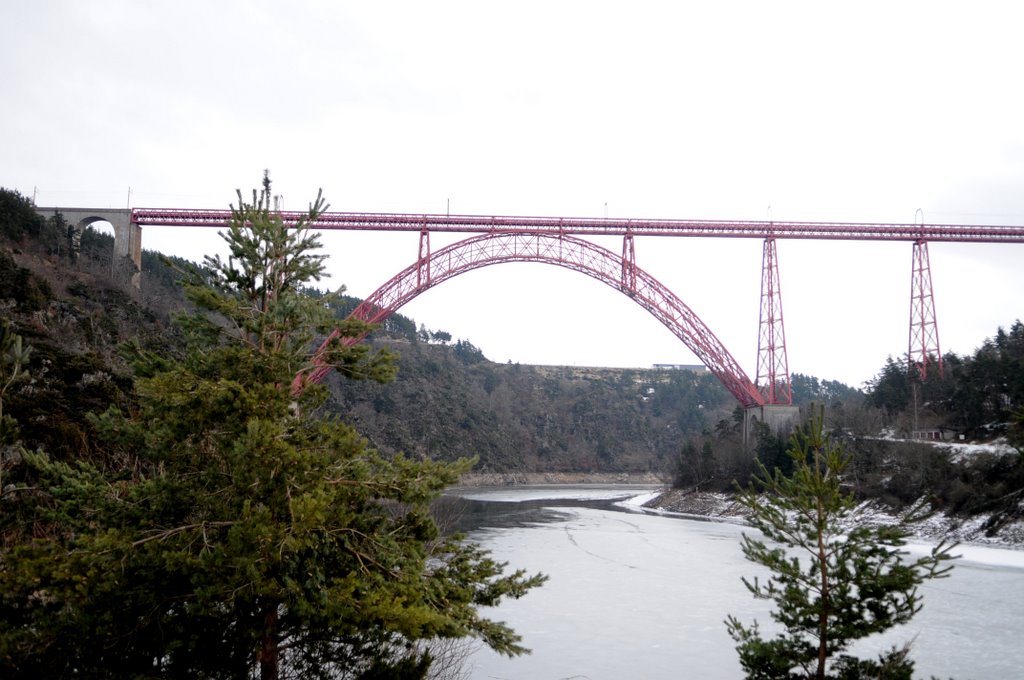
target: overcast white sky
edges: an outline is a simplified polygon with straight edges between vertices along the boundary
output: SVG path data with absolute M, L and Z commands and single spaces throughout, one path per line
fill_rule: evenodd
M 267 167 L 286 208 L 303 209 L 321 186 L 335 211 L 430 212 L 488 214 L 912 222 L 919 207 L 929 223 L 1024 224 L 1024 39 L 1024 11 L 1017 3 L 863 2 L 852 4 L 767 2 L 441 2 L 8 0 L 0 6 L 1 186 L 36 196 L 38 205 L 226 208 L 237 188 L 253 188 Z M 626 297 L 585 276 L 552 266 L 517 264 L 485 268 L 440 285 L 400 310 L 418 322 L 473 342 L 493 361 L 624 366 L 696 362 L 692 354 L 668 330 Z M 859 385 L 908 347 L 911 244 L 782 241 L 779 252 L 790 370 Z M 753 378 L 756 371 L 761 241 L 640 238 L 636 245 L 638 263 L 693 308 Z M 930 245 L 942 350 L 969 354 L 987 337 L 1023 316 L 1024 246 Z M 415 259 L 418 235 L 327 234 L 332 281 L 363 298 Z M 220 245 L 214 231 L 147 228 L 143 246 L 197 260 Z

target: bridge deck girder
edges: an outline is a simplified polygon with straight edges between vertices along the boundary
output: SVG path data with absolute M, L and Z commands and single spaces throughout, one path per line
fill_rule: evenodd
M 480 233 L 509 231 L 584 236 L 588 235 L 710 237 L 839 240 L 983 242 L 992 243 L 1024 243 L 1024 226 L 965 225 L 937 225 L 892 223 L 793 222 L 657 219 L 582 218 L 380 213 L 329 212 L 320 216 L 312 225 L 315 229 L 346 230 Z M 230 217 L 229 210 L 205 210 L 136 208 L 132 210 L 132 221 L 140 225 L 222 227 Z M 308 213 L 285 211 L 280 213 L 286 223 L 295 222 Z

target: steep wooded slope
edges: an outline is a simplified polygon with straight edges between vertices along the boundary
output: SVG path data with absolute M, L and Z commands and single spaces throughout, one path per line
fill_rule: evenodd
M 587 472 L 612 471 L 660 472 L 670 470 L 685 438 L 714 427 L 719 418 L 728 417 L 734 405 L 730 396 L 711 374 L 676 371 L 525 366 L 516 364 L 498 364 L 460 352 L 454 347 L 391 339 L 386 341 L 400 353 L 398 378 L 390 385 L 356 385 L 332 380 L 336 409 L 352 418 L 359 430 L 381 449 L 413 456 L 479 456 L 479 471 L 564 471 Z

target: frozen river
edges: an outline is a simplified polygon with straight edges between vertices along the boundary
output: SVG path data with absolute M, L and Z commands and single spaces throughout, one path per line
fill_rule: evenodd
M 460 493 L 467 501 L 463 520 L 472 537 L 512 568 L 545 572 L 551 580 L 519 601 L 508 601 L 488 615 L 513 625 L 533 654 L 510 659 L 481 648 L 471 658 L 473 680 L 557 680 L 743 678 L 733 645 L 722 621 L 731 613 L 747 623 L 755 619 L 770 630 L 769 603 L 752 599 L 739 578 L 762 573 L 744 559 L 739 546 L 743 526 L 643 514 L 622 501 L 650 489 L 548 488 L 479 489 Z M 1024 628 L 1024 552 L 961 545 L 952 577 L 923 584 L 924 608 L 908 625 L 854 648 L 862 657 L 911 640 L 917 677 L 995 679 L 1024 678 L 1024 648 L 1020 633 Z M 922 552 L 930 546 L 908 546 Z

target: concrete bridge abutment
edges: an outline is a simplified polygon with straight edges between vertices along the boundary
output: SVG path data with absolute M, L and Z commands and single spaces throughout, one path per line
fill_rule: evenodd
M 788 433 L 800 423 L 800 411 L 799 406 L 789 405 L 777 405 L 768 404 L 749 407 L 744 410 L 743 435 L 744 448 L 749 451 L 755 443 L 754 423 L 761 422 L 768 426 L 774 434 Z

